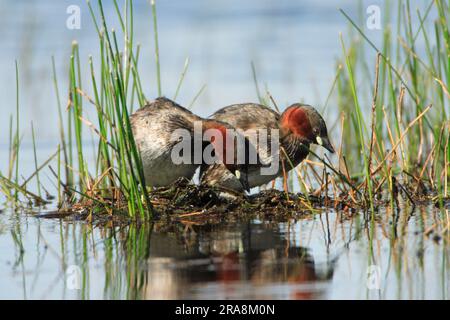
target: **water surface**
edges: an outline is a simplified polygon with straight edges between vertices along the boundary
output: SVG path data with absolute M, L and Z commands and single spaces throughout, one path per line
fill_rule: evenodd
M 388 211 L 377 217 L 373 241 L 369 241 L 371 231 L 370 226 L 361 215 L 351 218 L 344 214 L 331 211 L 281 223 L 255 220 L 202 225 L 185 221 L 169 228 L 163 224 L 135 226 L 96 226 L 81 222 L 67 222 L 43 219 L 7 211 L 0 215 L 0 298 L 37 299 L 283 299 L 447 299 L 450 291 L 448 238 L 442 238 L 435 227 L 439 212 L 431 208 L 420 208 L 413 211 L 409 209 L 393 214 Z

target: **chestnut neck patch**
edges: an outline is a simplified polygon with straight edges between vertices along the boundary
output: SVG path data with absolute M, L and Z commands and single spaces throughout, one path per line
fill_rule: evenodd
M 291 132 L 297 137 L 309 140 L 313 140 L 314 138 L 312 127 L 308 116 L 306 111 L 300 107 L 294 106 L 289 108 L 283 113 L 282 118 L 281 124 L 282 128 Z

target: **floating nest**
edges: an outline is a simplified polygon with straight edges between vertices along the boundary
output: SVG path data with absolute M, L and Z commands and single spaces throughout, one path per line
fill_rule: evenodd
M 298 217 L 310 214 L 315 210 L 325 207 L 330 200 L 319 197 L 284 192 L 274 189 L 262 191 L 256 194 L 248 195 L 232 192 L 228 190 L 193 184 L 186 180 L 179 180 L 170 186 L 154 189 L 148 193 L 155 212 L 157 221 L 173 222 L 178 221 L 186 221 L 211 223 L 215 220 L 228 220 L 258 217 L 265 220 L 285 220 L 289 218 Z M 42 218 L 55 218 L 75 221 L 84 220 L 101 223 L 110 221 L 123 223 L 133 220 L 128 216 L 126 199 L 117 198 L 114 200 L 102 197 L 103 205 L 99 205 L 100 200 L 94 200 L 95 195 L 90 195 L 90 198 L 65 207 L 59 210 L 41 213 L 35 216 Z
M 314 209 L 322 206 L 320 198 L 310 196 L 309 199 L 300 194 L 288 193 L 272 189 L 250 195 L 238 194 L 223 189 L 191 184 L 186 181 L 177 181 L 175 184 L 169 187 L 157 189 L 150 192 L 151 201 L 155 209 L 158 213 L 161 219 L 170 220 L 201 222 L 215 220 L 259 217 L 266 220 L 283 219 L 310 214 Z
M 175 222 L 198 224 L 218 223 L 218 222 L 258 218 L 264 221 L 280 222 L 303 217 L 328 209 L 340 210 L 350 216 L 362 209 L 364 207 L 348 200 L 343 196 L 336 199 L 328 197 L 285 192 L 274 189 L 264 190 L 255 194 L 247 195 L 240 193 L 234 193 L 228 190 L 193 184 L 183 178 L 169 186 L 160 188 L 149 191 L 150 200 L 154 208 L 156 222 L 169 225 Z M 103 224 L 108 222 L 127 223 L 135 221 L 128 216 L 126 199 L 117 196 L 114 200 L 102 197 L 101 201 L 104 205 L 98 205 L 100 197 L 92 193 L 89 198 L 56 211 L 40 213 L 36 216 L 43 218 L 56 218 L 70 220 L 80 220 Z M 388 205 L 386 200 L 378 199 L 376 207 Z M 443 199 L 446 207 L 450 205 L 450 199 Z M 415 199 L 421 204 L 428 201 Z

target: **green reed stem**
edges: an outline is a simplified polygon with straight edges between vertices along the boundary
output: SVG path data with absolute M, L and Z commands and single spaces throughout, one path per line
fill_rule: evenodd
M 156 72 L 157 82 L 158 92 L 158 96 L 162 96 L 161 84 L 160 63 L 159 46 L 158 37 L 157 20 L 156 5 L 155 0 L 151 0 L 152 13 L 153 17 L 154 38 L 155 48 L 155 52 Z

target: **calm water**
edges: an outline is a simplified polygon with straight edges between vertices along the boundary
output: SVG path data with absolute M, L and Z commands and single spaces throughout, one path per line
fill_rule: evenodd
M 70 299 L 241 298 L 313 299 L 320 298 L 372 299 L 389 298 L 428 298 L 447 299 L 449 295 L 448 235 L 440 239 L 441 221 L 448 221 L 448 213 L 429 207 L 414 210 L 407 208 L 395 214 L 389 211 L 379 213 L 372 241 L 368 241 L 371 230 L 360 213 L 353 218 L 331 211 L 298 220 L 281 223 L 254 220 L 208 226 L 179 224 L 176 229 L 165 230 L 164 226 L 93 226 L 80 222 L 39 219 L 30 214 L 5 209 L 0 214 L 0 298 L 37 299 Z M 250 63 L 255 63 L 261 88 L 267 87 L 282 108 L 294 101 L 303 101 L 321 107 L 332 85 L 336 68 L 336 58 L 341 55 L 338 33 L 349 31 L 346 21 L 338 11 L 339 6 L 357 19 L 358 5 L 353 1 L 265 1 L 193 1 L 158 1 L 158 9 L 163 93 L 172 98 L 186 57 L 190 57 L 190 66 L 178 99 L 181 104 L 188 105 L 203 85 L 208 85 L 193 107 L 193 111 L 205 117 L 226 104 L 257 100 Z M 36 131 L 39 163 L 43 163 L 56 150 L 58 135 L 57 109 L 51 71 L 51 55 L 55 56 L 61 98 L 64 104 L 67 96 L 67 69 L 72 39 L 79 41 L 85 76 L 83 83 L 89 83 L 87 57 L 92 53 L 95 61 L 98 51 L 97 38 L 84 1 L 26 1 L 0 0 L 0 111 L 0 171 L 6 175 L 9 115 L 15 112 L 14 60 L 19 64 L 22 149 L 20 156 L 20 175 L 27 178 L 34 170 L 30 125 L 32 120 Z M 136 42 L 142 43 L 140 66 L 141 79 L 148 98 L 156 97 L 151 12 L 147 1 L 135 1 Z M 81 30 L 69 30 L 65 27 L 67 5 L 78 4 L 81 9 Z M 54 180 L 48 170 L 41 173 L 41 183 L 54 195 Z M 118 28 L 113 6 L 108 1 L 105 12 L 111 19 L 110 27 Z M 324 116 L 332 123 L 337 117 L 332 101 Z M 369 36 L 377 45 L 382 32 L 367 30 Z M 368 4 L 382 4 L 381 0 L 362 3 L 363 10 Z M 87 117 L 93 119 L 92 110 L 86 109 Z M 418 1 L 412 7 L 425 5 Z
M 433 233 L 427 237 L 422 233 L 436 222 L 429 213 L 438 214 L 429 207 L 413 211 L 407 210 L 397 216 L 389 212 L 383 213 L 376 225 L 373 243 L 367 240 L 370 231 L 361 217 L 350 219 L 331 211 L 296 221 L 281 223 L 262 222 L 257 220 L 213 225 L 180 224 L 171 230 L 157 225 L 118 227 L 110 226 L 106 228 L 84 224 L 45 220 L 22 214 L 3 213 L 0 217 L 0 263 L 1 283 L 0 298 L 55 299 L 224 299 L 228 298 L 273 299 L 447 299 L 450 293 L 449 260 L 450 250 L 443 239 L 438 239 Z

